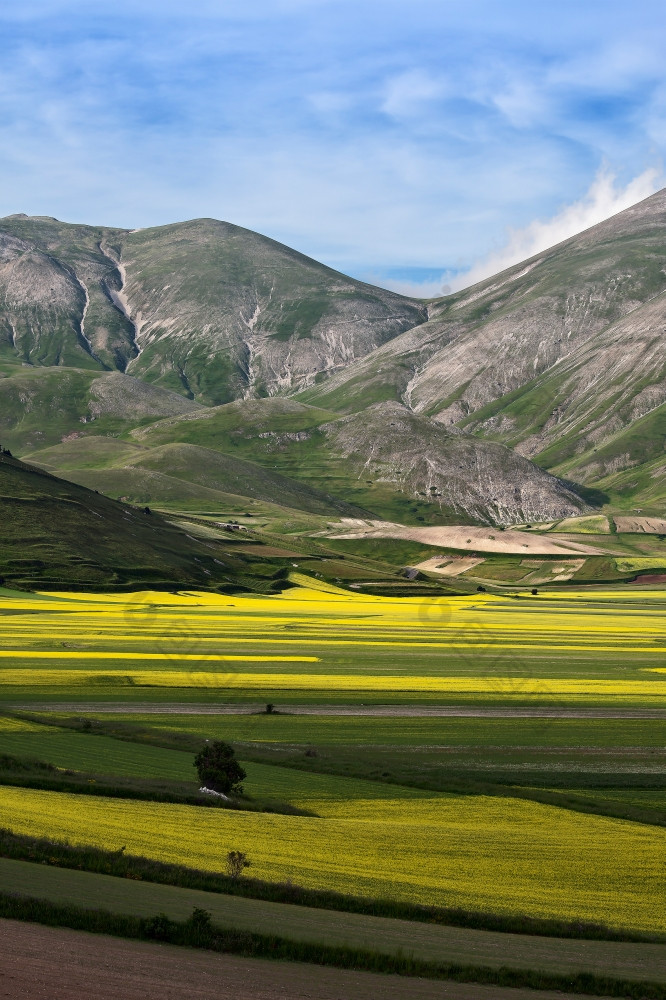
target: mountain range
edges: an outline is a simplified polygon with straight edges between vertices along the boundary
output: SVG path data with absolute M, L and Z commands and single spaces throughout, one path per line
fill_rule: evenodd
M 142 230 L 73 225 L 44 217 L 11 216 L 0 221 L 0 441 L 34 466 L 124 502 L 202 513 L 260 503 L 295 516 L 382 518 L 409 524 L 515 524 L 552 521 L 602 508 L 661 514 L 666 500 L 666 381 L 664 339 L 666 308 L 666 190 L 599 225 L 462 292 L 423 302 L 354 280 L 268 238 L 225 222 L 206 219 Z

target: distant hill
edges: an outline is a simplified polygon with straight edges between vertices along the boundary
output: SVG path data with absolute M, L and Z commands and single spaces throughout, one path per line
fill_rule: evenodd
M 160 468 L 167 468 L 163 448 L 168 442 L 198 441 L 210 448 L 252 459 L 257 465 L 279 470 L 294 482 L 317 483 L 319 489 L 357 505 L 356 513 L 347 512 L 347 516 L 379 516 L 411 523 L 491 522 L 514 523 L 540 518 L 558 519 L 587 509 L 584 501 L 571 488 L 506 447 L 451 430 L 396 403 L 376 404 L 357 414 L 344 418 L 291 400 L 275 399 L 237 402 L 209 410 L 155 422 L 133 432 L 132 439 L 152 448 Z M 34 460 L 44 460 L 38 452 Z
M 303 482 L 298 482 L 270 469 L 238 457 L 188 443 L 172 443 L 151 448 L 103 438 L 85 437 L 27 456 L 42 468 L 59 469 L 71 480 L 113 496 L 123 496 L 133 503 L 156 503 L 168 507 L 179 501 L 191 510 L 201 506 L 207 510 L 238 505 L 242 497 L 329 517 L 368 517 L 368 511 L 337 498 Z

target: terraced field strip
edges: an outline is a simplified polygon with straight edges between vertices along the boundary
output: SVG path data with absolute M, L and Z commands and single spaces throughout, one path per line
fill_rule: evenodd
M 248 775 L 244 787 L 249 797 L 298 803 L 329 801 L 420 799 L 431 797 L 431 792 L 408 787 L 429 777 L 438 786 L 445 772 L 474 772 L 475 780 L 493 780 L 493 772 L 514 773 L 514 783 L 521 785 L 527 768 L 532 776 L 527 784 L 536 785 L 534 774 L 541 773 L 541 787 L 547 789 L 554 773 L 587 774 L 592 788 L 577 787 L 575 795 L 596 801 L 625 803 L 662 812 L 666 807 L 666 787 L 652 791 L 636 788 L 615 791 L 593 787 L 598 775 L 615 775 L 614 780 L 626 784 L 629 775 L 641 775 L 642 781 L 660 780 L 666 758 L 663 749 L 650 749 L 664 734 L 651 732 L 651 722 L 643 723 L 645 730 L 622 732 L 605 722 L 596 732 L 584 733 L 585 722 L 575 724 L 581 731 L 559 734 L 564 743 L 577 734 L 588 740 L 577 748 L 558 746 L 558 733 L 549 736 L 550 719 L 543 734 L 533 728 L 509 734 L 504 745 L 506 720 L 455 720 L 471 727 L 453 734 L 459 742 L 448 746 L 437 740 L 437 732 L 428 728 L 439 720 L 416 720 L 418 729 L 411 729 L 412 720 L 394 720 L 405 723 L 403 731 L 363 731 L 363 719 L 340 719 L 326 717 L 327 730 L 318 733 L 315 720 L 308 717 L 224 717 L 166 717 L 155 724 L 157 729 L 182 731 L 208 738 L 225 738 L 239 743 L 240 758 L 265 746 L 282 748 L 292 755 L 298 745 L 312 745 L 307 737 L 314 737 L 321 752 L 339 771 L 358 763 L 360 751 L 371 754 L 366 773 L 375 780 L 383 771 L 401 784 L 306 771 L 280 766 L 283 757 L 264 763 L 243 761 Z M 0 753 L 39 759 L 60 767 L 96 774 L 171 780 L 188 784 L 192 794 L 198 786 L 191 753 L 46 726 L 35 732 L 3 732 L 0 727 Z M 303 722 L 316 728 L 294 733 L 290 722 Z M 622 744 L 642 740 L 647 745 L 642 749 Z M 372 742 L 393 735 L 394 743 Z M 492 725 L 498 721 L 503 727 L 493 735 Z M 391 720 L 371 720 L 389 727 Z M 533 745 L 514 744 L 531 738 Z M 147 715 L 146 722 L 153 723 L 155 716 Z M 271 724 L 279 719 L 280 724 L 273 730 Z M 238 721 L 240 728 L 225 723 Z
M 460 705 L 383 704 L 328 704 L 286 703 L 282 702 L 272 717 L 282 715 L 354 717 L 371 718 L 463 718 L 486 719 L 498 718 L 517 719 L 643 719 L 666 720 L 666 708 L 582 707 L 507 706 L 491 708 Z M 265 714 L 265 703 L 175 703 L 159 702 L 129 703 L 79 702 L 65 703 L 58 701 L 56 714 L 73 713 L 97 716 L 103 718 L 124 715 L 137 721 L 136 716 L 163 716 L 166 720 L 172 716 L 244 716 Z M 32 702 L 28 705 L 14 705 L 15 710 L 39 712 L 52 712 L 53 701 L 43 703 Z
M 569 811 L 529 801 L 498 797 L 428 795 L 404 788 L 398 798 L 351 799 L 298 797 L 298 781 L 314 776 L 288 773 L 292 786 L 292 799 L 319 814 L 313 817 L 206 810 L 195 807 L 82 796 L 4 787 L 0 788 L 0 823 L 17 833 L 54 838 L 116 850 L 124 845 L 129 853 L 219 872 L 230 849 L 248 853 L 256 876 L 269 881 L 287 881 L 314 888 L 333 888 L 343 893 L 571 920 L 598 921 L 600 913 L 609 925 L 653 931 L 666 929 L 666 892 L 663 875 L 666 829 Z
M 492 932 L 323 910 L 148 883 L 0 858 L 0 878 L 4 890 L 89 908 L 91 901 L 101 900 L 105 910 L 148 917 L 163 912 L 173 920 L 187 920 L 195 906 L 207 910 L 218 925 L 313 942 L 358 947 L 389 954 L 401 953 L 430 961 L 480 965 L 496 968 L 509 966 L 561 973 L 585 971 L 631 979 L 647 978 L 666 983 L 666 944 L 650 944 L 564 939 Z
M 429 694 L 450 696 L 491 696 L 508 701 L 535 698 L 546 701 L 578 700 L 620 698 L 652 702 L 666 702 L 666 680 L 623 680 L 516 677 L 509 676 L 469 677 L 398 676 L 342 674 L 251 673 L 247 672 L 221 673 L 202 671 L 129 671 L 110 670 L 104 671 L 53 669 L 48 671 L 13 669 L 0 670 L 0 683 L 6 688 L 75 689 L 103 685 L 129 686 L 133 688 L 202 689 L 249 692 L 268 691 L 277 695 L 286 692 L 333 692 L 353 694 Z
M 199 787 L 191 753 L 117 740 L 109 737 L 59 730 L 54 727 L 44 727 L 44 733 L 0 733 L 0 751 L 19 757 L 33 757 L 63 768 L 102 774 L 169 779 L 191 782 L 193 792 Z M 335 802 L 408 799 L 421 800 L 431 798 L 433 793 L 404 786 L 392 786 L 368 780 L 332 775 L 304 772 L 267 764 L 244 762 L 248 777 L 244 784 L 249 795 L 298 802 Z
M 24 735 L 28 733 L 46 733 L 53 731 L 52 727 L 34 722 L 7 716 L 0 716 L 0 740 L 5 736 L 9 734 L 16 735 Z
M 186 752 L 136 744 L 99 735 L 91 736 L 81 733 L 59 730 L 54 727 L 44 727 L 42 732 L 3 732 L 0 728 L 0 752 L 17 757 L 26 757 L 41 760 L 60 768 L 93 773 L 148 778 L 160 778 L 192 782 L 192 791 L 196 788 L 196 774 L 193 764 L 194 755 Z
M 225 955 L 162 944 L 122 940 L 99 934 L 0 920 L 0 932 L 6 951 L 3 971 L 4 985 L 17 997 L 47 997 L 51 1000 L 68 1000 L 89 995 L 91 981 L 95 983 L 95 1000 L 200 1000 L 271 1000 L 280 995 L 291 999 L 310 997 L 315 982 L 317 1000 L 434 1000 L 581 1000 L 579 994 L 428 980 L 323 967 L 304 963 L 282 962 Z M 58 977 L 53 976 L 53 954 L 58 956 Z
M 346 745 L 389 747 L 522 747 L 595 748 L 652 747 L 662 749 L 666 746 L 666 719 L 578 719 L 544 718 L 368 717 L 348 715 L 254 714 L 234 715 L 150 714 L 127 713 L 126 722 L 160 729 L 171 730 L 247 743 L 266 743 L 327 746 Z M 91 717 L 111 722 L 119 720 L 119 715 L 102 712 L 91 713 Z

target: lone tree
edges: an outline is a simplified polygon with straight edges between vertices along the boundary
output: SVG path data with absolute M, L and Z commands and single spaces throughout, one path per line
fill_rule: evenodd
M 201 784 L 211 790 L 227 795 L 232 794 L 242 795 L 243 791 L 242 782 L 246 777 L 246 772 L 235 758 L 235 752 L 232 746 L 226 742 L 217 740 L 208 742 L 196 756 L 194 762 Z

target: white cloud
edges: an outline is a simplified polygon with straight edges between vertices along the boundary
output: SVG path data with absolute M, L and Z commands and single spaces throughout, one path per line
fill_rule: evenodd
M 475 264 L 468 270 L 449 279 L 452 289 L 456 291 L 496 274 L 511 266 L 527 259 L 597 224 L 653 194 L 664 183 L 661 171 L 655 168 L 649 168 L 633 179 L 624 187 L 617 187 L 615 176 L 603 167 L 582 199 L 567 206 L 549 220 L 535 220 L 521 230 L 509 230 L 509 239 L 501 249 L 493 252 Z

